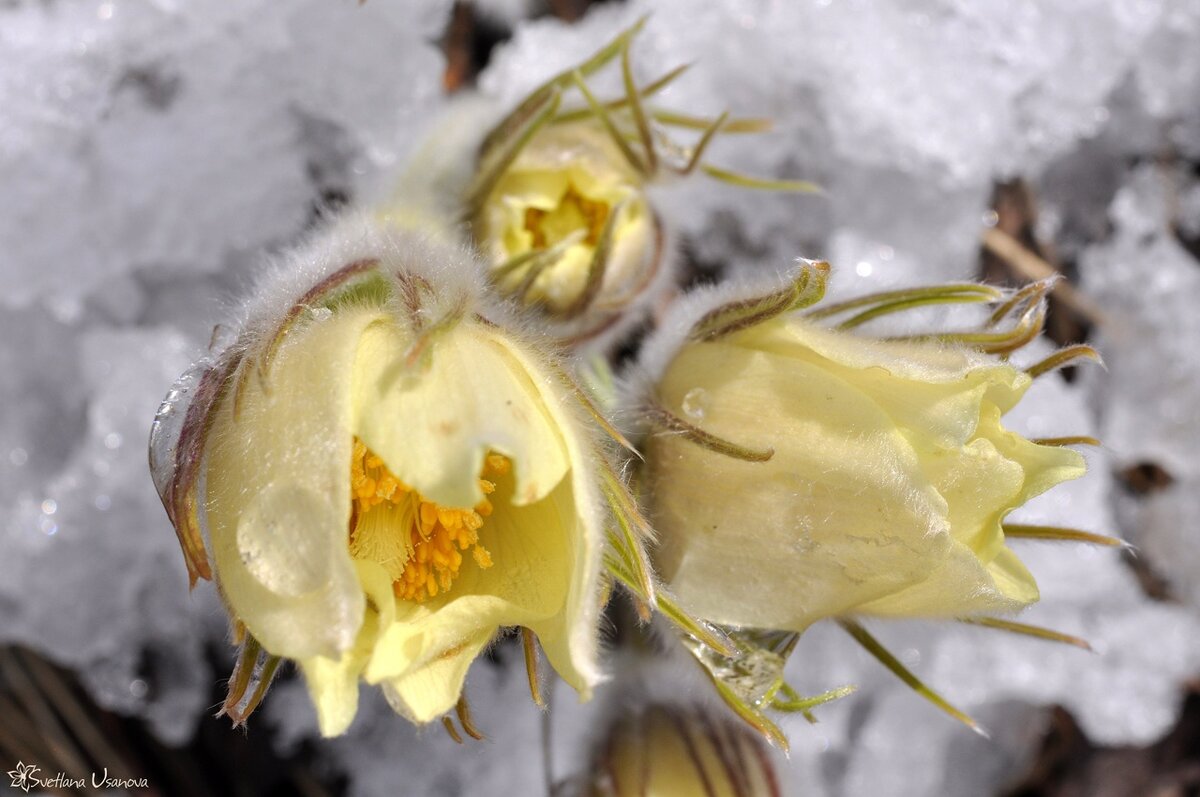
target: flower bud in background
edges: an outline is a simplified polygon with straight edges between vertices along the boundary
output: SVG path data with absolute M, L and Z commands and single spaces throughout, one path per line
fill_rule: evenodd
M 241 651 L 225 710 L 239 722 L 255 708 L 281 657 L 299 662 L 326 736 L 341 733 L 355 715 L 359 679 L 381 686 L 394 708 L 415 723 L 429 722 L 458 704 L 468 666 L 505 626 L 521 626 L 535 633 L 554 668 L 586 698 L 598 678 L 596 641 L 606 497 L 599 487 L 600 449 L 566 371 L 478 295 L 479 266 L 470 255 L 406 230 L 381 231 L 369 223 L 350 220 L 293 255 L 260 288 L 234 341 L 212 360 L 189 373 L 165 400 L 151 435 L 151 460 L 157 486 L 182 542 L 192 579 L 213 576 L 232 617 Z
M 1014 613 L 1038 600 L 1038 587 L 1005 538 L 1029 529 L 1005 525 L 1005 517 L 1032 497 L 1085 472 L 1084 459 L 1063 444 L 1081 439 L 1031 441 L 1004 427 L 1001 417 L 1020 401 L 1037 373 L 1093 351 L 1066 351 L 1026 371 L 995 355 L 1018 349 L 1040 330 L 1045 286 L 1035 286 L 1008 300 L 996 289 L 975 285 L 944 286 L 876 296 L 799 313 L 822 294 L 825 264 L 805 268 L 792 288 L 729 300 L 714 292 L 683 303 L 645 350 L 643 394 L 630 404 L 647 422 L 642 493 L 659 541 L 652 557 L 665 584 L 690 613 L 725 626 L 800 632 L 821 619 L 862 616 L 969 619 Z M 949 302 L 1003 302 L 985 330 L 884 340 L 853 334 L 850 329 L 873 318 L 919 305 Z M 853 311 L 841 329 L 826 328 L 820 321 Z
M 598 317 L 620 310 L 638 297 L 655 277 L 664 254 L 661 225 L 648 203 L 643 176 L 632 168 L 602 126 L 592 119 L 548 127 L 533 137 L 503 174 L 483 204 L 476 219 L 477 240 L 488 262 L 494 265 L 490 274 L 502 294 L 519 296 L 524 303 L 541 307 L 548 316 L 566 321 L 589 311 Z
M 593 761 L 587 794 L 591 797 L 690 797 L 695 794 L 716 797 L 778 797 L 781 793 L 769 752 L 763 743 L 745 728 L 723 717 L 700 709 L 653 705 L 625 715 L 612 726 Z
M 387 220 L 440 216 L 443 228 L 464 227 L 472 244 L 482 253 L 493 288 L 536 312 L 547 329 L 568 344 L 602 346 L 634 323 L 673 286 L 673 249 L 669 223 L 655 207 L 649 192 L 655 184 L 700 171 L 712 178 L 745 187 L 786 191 L 815 191 L 812 183 L 753 179 L 704 163 L 704 153 L 717 134 L 761 132 L 770 126 L 764 120 L 694 117 L 651 107 L 647 101 L 685 72 L 680 67 L 644 85 L 636 84 L 630 60 L 630 44 L 644 23 L 636 24 L 581 64 L 551 78 L 509 111 L 497 113 L 495 103 L 480 96 L 460 96 L 411 161 L 397 191 L 379 213 Z M 589 77 L 618 60 L 625 94 L 612 99 L 597 99 L 588 84 Z M 678 144 L 666 134 L 669 128 L 692 130 L 696 139 L 689 145 Z

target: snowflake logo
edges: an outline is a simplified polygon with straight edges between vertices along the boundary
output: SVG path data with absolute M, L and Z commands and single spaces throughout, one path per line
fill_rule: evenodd
M 27 765 L 19 761 L 15 770 L 7 771 L 12 780 L 11 786 L 14 788 L 21 788 L 24 792 L 28 793 L 32 787 L 37 785 L 37 779 L 33 776 L 40 768 L 35 765 Z

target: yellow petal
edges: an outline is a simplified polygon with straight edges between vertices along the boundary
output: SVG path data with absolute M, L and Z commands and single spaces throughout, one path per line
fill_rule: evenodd
M 968 546 L 956 542 L 944 562 L 928 579 L 905 590 L 859 607 L 855 613 L 878 616 L 947 618 L 978 615 L 1010 614 L 1038 601 L 1039 592 L 1034 578 L 1011 550 L 1002 547 L 991 562 L 985 565 Z
M 595 663 L 601 533 L 586 438 L 577 431 L 579 420 L 563 405 L 573 400 L 550 370 L 521 347 L 508 343 L 486 329 L 459 327 L 433 340 L 429 368 L 413 374 L 396 365 L 403 335 L 381 324 L 364 334 L 356 390 L 362 408 L 356 432 L 399 478 L 430 500 L 448 506 L 473 506 L 482 496 L 477 478 L 485 451 L 501 452 L 513 462 L 513 472 L 493 479 L 492 511 L 479 530 L 479 544 L 491 554 L 492 566 L 484 569 L 468 559 L 449 591 L 420 604 L 399 601 L 395 620 L 383 630 L 365 670 L 368 683 L 389 683 L 396 696 L 407 694 L 406 679 L 447 669 L 441 663 L 465 647 L 481 645 L 503 626 L 525 625 L 539 634 L 552 665 L 585 696 L 598 676 Z M 437 703 L 439 713 L 451 699 L 444 695 Z M 375 368 L 374 363 L 391 361 L 393 367 Z M 425 717 L 413 704 L 408 711 Z
M 824 329 L 793 318 L 761 325 L 735 337 L 735 341 L 745 346 L 811 362 L 840 375 L 876 402 L 914 442 L 951 446 L 964 444 L 974 434 L 984 398 L 1006 409 L 1016 404 L 1031 382 L 1026 374 L 1008 365 L 966 350 L 927 344 L 882 341 Z
M 556 311 L 563 311 L 584 289 L 593 254 L 593 246 L 575 245 L 568 248 L 554 265 L 544 270 L 535 281 L 528 297 L 533 302 L 544 301 Z
M 360 676 L 368 661 L 381 629 L 390 625 L 394 617 L 394 602 L 391 579 L 382 567 L 372 562 L 356 561 L 355 566 L 362 586 L 368 598 L 368 608 L 354 646 L 336 659 L 319 656 L 303 659 L 298 662 L 304 674 L 309 693 L 317 712 L 320 731 L 323 736 L 332 737 L 345 733 L 357 712 Z
M 959 447 L 946 449 L 940 448 L 925 452 L 922 461 L 927 475 L 948 504 L 952 535 L 954 539 L 968 546 L 985 562 L 990 561 L 1004 541 L 1000 526 L 1003 516 L 1022 502 L 1021 494 L 1025 483 L 1025 471 L 1020 464 L 1003 456 L 989 438 L 981 437 Z
M 569 474 L 570 490 L 560 489 L 549 496 L 550 505 L 543 508 L 549 524 L 556 517 L 567 527 L 564 534 L 566 543 L 565 566 L 570 572 L 563 604 L 557 612 L 542 619 L 522 624 L 534 631 L 555 671 L 579 692 L 581 699 L 590 699 L 591 688 L 602 678 L 598 667 L 598 629 L 601 607 L 599 599 L 601 563 L 604 540 L 605 508 L 601 506 L 596 487 L 598 481 L 596 443 L 584 430 L 592 428 L 592 420 L 582 416 L 578 398 L 561 389 L 557 379 L 542 378 L 537 385 L 543 405 L 561 434 L 572 467 Z M 529 349 L 512 347 L 508 352 L 526 373 L 546 373 L 548 365 L 536 359 Z
M 924 458 L 932 480 L 949 504 L 954 538 L 970 546 L 983 563 L 990 563 L 1005 543 L 1001 523 L 1007 514 L 1056 484 L 1082 476 L 1086 465 L 1080 453 L 1064 447 L 1039 446 L 1001 427 L 1000 409 L 986 400 L 981 408 L 976 440 L 959 449 L 935 453 Z
M 779 793 L 778 780 L 766 748 L 745 727 L 734 724 L 723 716 L 654 704 L 641 713 L 623 716 L 609 732 L 592 765 L 593 793 L 624 797 L 689 797 L 694 794 L 712 797 L 765 797 Z
M 638 182 L 638 178 L 615 143 L 599 124 L 591 122 L 552 126 L 540 132 L 521 153 L 510 169 L 510 174 L 567 174 L 572 182 L 587 196 L 601 198 L 611 195 L 625 186 Z
M 420 724 L 430 722 L 455 707 L 461 695 L 466 676 L 471 664 L 488 644 L 491 638 L 491 634 L 480 634 L 437 659 L 402 676 L 383 683 L 384 694 L 394 710 L 412 722 Z
M 538 132 L 500 179 L 479 213 L 478 234 L 480 245 L 496 266 L 516 256 L 553 247 L 573 235 L 582 236 L 582 241 L 568 248 L 554 264 L 539 273 L 521 299 L 555 315 L 571 308 L 584 291 L 601 232 L 611 219 L 614 223 L 602 284 L 592 306 L 598 311 L 622 308 L 644 289 L 653 274 L 647 272 L 656 227 L 644 193 L 642 176 L 634 172 L 607 132 L 594 122 L 551 126 Z M 513 292 L 525 283 L 532 265 L 504 275 L 498 283 L 502 292 Z
M 265 378 L 259 378 L 257 360 L 249 359 L 239 412 L 235 417 L 232 388 L 216 415 L 211 433 L 206 474 L 206 514 L 221 593 L 234 613 L 271 654 L 300 659 L 318 655 L 336 657 L 353 645 L 363 618 L 364 598 L 345 543 L 350 504 L 347 474 L 351 442 L 351 373 L 360 335 L 378 316 L 371 312 L 346 310 L 329 319 L 299 322 L 292 328 Z
M 1025 481 L 1021 491 L 1013 506 L 1018 506 L 1058 484 L 1082 477 L 1086 471 L 1086 462 L 1081 453 L 1067 447 L 1038 445 L 1019 435 L 1001 427 L 999 421 L 999 411 L 986 409 L 981 422 L 981 434 L 986 433 L 987 437 L 1005 457 L 1021 466 L 1025 474 Z
M 520 210 L 520 216 L 516 219 L 520 224 L 524 224 L 524 208 L 533 208 L 549 211 L 558 204 L 566 193 L 570 184 L 567 173 L 560 169 L 539 169 L 522 171 L 512 170 L 507 173 L 497 189 L 497 193 L 508 207 Z
M 513 462 L 517 477 L 516 504 L 539 501 L 561 482 L 570 465 L 564 444 L 530 375 L 513 357 L 507 343 L 485 330 L 464 324 L 454 327 L 428 343 L 431 356 L 410 364 L 406 358 L 413 339 L 395 324 L 379 324 L 364 331 L 354 372 L 354 433 L 385 462 L 389 470 L 428 499 L 447 507 L 470 508 L 484 498 L 477 478 L 488 450 L 503 454 Z
M 573 574 L 569 555 L 572 536 L 576 534 L 570 483 L 565 481 L 551 495 L 534 504 L 517 507 L 510 503 L 514 483 L 511 476 L 498 479 L 496 492 L 492 496 L 494 511 L 479 531 L 481 545 L 490 552 L 493 563 L 487 570 L 466 561 L 450 592 L 421 604 L 400 603 L 395 621 L 384 630 L 366 670 L 366 679 L 373 683 L 392 681 L 424 668 L 479 636 L 490 638 L 500 626 L 523 625 L 535 628 L 560 615 L 565 605 Z
M 648 492 L 655 497 L 655 524 L 661 531 L 663 544 L 655 556 L 665 578 L 688 610 L 716 622 L 801 631 L 816 620 L 839 614 L 923 580 L 937 567 L 951 543 L 944 502 L 921 472 L 919 458 L 888 416 L 862 393 L 830 371 L 799 358 L 746 350 L 736 345 L 712 343 L 686 347 L 672 363 L 658 390 L 668 409 L 707 432 L 757 450 L 774 448 L 775 455 L 767 462 L 746 462 L 700 448 L 679 436 L 652 437 L 647 455 L 652 471 Z M 764 584 L 787 585 L 785 589 L 763 589 Z

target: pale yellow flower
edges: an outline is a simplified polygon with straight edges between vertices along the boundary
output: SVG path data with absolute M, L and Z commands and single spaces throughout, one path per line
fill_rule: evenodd
M 760 132 L 770 126 L 766 120 L 698 117 L 652 106 L 650 99 L 684 73 L 682 66 L 642 85 L 635 80 L 629 46 L 644 23 L 643 19 L 579 64 L 553 76 L 512 107 L 484 95 L 460 95 L 432 125 L 389 198 L 377 212 L 382 219 L 402 223 L 437 224 L 447 235 L 464 234 L 483 256 L 493 289 L 530 309 L 546 331 L 569 345 L 604 348 L 666 298 L 673 285 L 675 252 L 669 220 L 650 198 L 651 187 L 697 173 L 742 187 L 781 191 L 815 191 L 809 182 L 752 178 L 705 162 L 704 155 L 717 135 Z M 594 95 L 588 81 L 596 73 L 619 60 L 624 94 L 601 99 Z M 678 143 L 671 133 L 682 129 L 690 141 Z
M 355 715 L 359 680 L 382 687 L 394 709 L 416 723 L 428 722 L 457 705 L 468 667 L 504 626 L 523 626 L 536 634 L 553 667 L 586 698 L 598 678 L 596 655 L 603 518 L 595 442 L 577 410 L 577 391 L 553 360 L 507 326 L 503 313 L 481 305 L 472 287 L 479 266 L 462 252 L 395 231 L 385 235 L 369 229 L 331 238 L 293 260 L 302 277 L 284 275 L 259 303 L 238 341 L 217 361 L 207 390 L 200 388 L 166 468 L 164 499 L 184 539 L 192 538 L 180 494 L 195 493 L 207 530 L 208 551 L 184 544 L 190 560 L 210 562 L 220 592 L 247 639 L 250 667 L 259 654 L 296 660 L 305 675 L 325 735 L 342 733 Z
M 645 194 L 644 176 L 633 169 L 603 127 L 593 119 L 548 127 L 538 132 L 499 179 L 478 213 L 477 239 L 499 289 L 505 294 L 518 294 L 525 303 L 542 305 L 551 316 L 568 317 L 588 309 L 599 314 L 615 311 L 634 301 L 654 276 L 662 244 L 659 226 Z M 598 285 L 588 283 L 599 256 L 606 260 Z M 534 255 L 554 250 L 557 258 L 541 263 Z
M 721 335 L 694 335 L 668 353 L 658 352 L 661 368 L 652 390 L 659 431 L 646 439 L 645 497 L 660 540 L 654 559 L 664 580 L 688 611 L 721 624 L 801 632 L 818 620 L 859 615 L 954 618 L 1013 613 L 1039 599 L 1036 581 L 1005 542 L 1004 517 L 1035 495 L 1085 472 L 1081 455 L 1060 445 L 1041 445 L 1005 428 L 1001 417 L 1019 402 L 1033 381 L 1029 374 L 1007 362 L 960 344 L 930 341 L 883 341 L 823 328 L 813 321 L 776 310 L 748 323 L 733 321 Z
M 588 793 L 592 797 L 691 797 L 696 794 L 717 797 L 778 797 L 781 792 L 769 750 L 745 728 L 725 718 L 699 709 L 654 705 L 621 717 L 612 727 L 592 763 Z

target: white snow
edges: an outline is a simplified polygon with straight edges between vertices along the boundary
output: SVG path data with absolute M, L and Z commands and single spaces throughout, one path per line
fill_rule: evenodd
M 724 137 L 712 151 L 711 162 L 759 175 L 817 180 L 825 194 L 790 196 L 741 191 L 700 177 L 659 188 L 656 197 L 699 259 L 739 270 L 776 269 L 798 255 L 831 259 L 839 294 L 974 276 L 992 182 L 1020 175 L 1042 199 L 1040 233 L 1080 267 L 1080 287 L 1106 314 L 1095 333 L 1109 370 L 1087 369 L 1075 385 L 1044 376 L 1011 422 L 1032 435 L 1097 434 L 1106 446 L 1088 453 L 1090 475 L 1034 501 L 1020 517 L 1126 536 L 1174 588 L 1177 605 L 1147 599 L 1117 552 L 1026 542 L 1019 549 L 1042 585 L 1043 601 L 1022 619 L 1091 639 L 1097 654 L 950 624 L 872 623 L 871 628 L 926 680 L 987 725 L 996 742 L 979 740 L 912 694 L 833 627 L 815 627 L 802 641 L 788 672 L 810 693 L 856 681 L 860 693 L 821 710 L 819 726 L 788 718 L 793 747 L 789 780 L 811 794 L 977 794 L 1003 786 L 1036 745 L 1043 705 L 1063 703 L 1100 744 L 1146 744 L 1175 721 L 1182 681 L 1200 674 L 1200 456 L 1200 264 L 1175 235 L 1200 236 L 1200 183 L 1178 159 L 1200 156 L 1200 10 L 1188 0 L 869 3 L 861 0 L 630 0 L 598 5 L 576 26 L 548 19 L 521 22 L 481 78 L 483 90 L 514 99 L 559 68 L 575 63 L 649 10 L 654 12 L 634 49 L 635 72 L 646 81 L 685 61 L 696 65 L 658 99 L 665 108 L 774 118 L 769 135 Z M 157 403 L 173 379 L 202 351 L 224 300 L 246 282 L 262 252 L 295 241 L 324 197 L 355 193 L 393 173 L 439 106 L 441 57 L 433 44 L 449 16 L 450 0 L 352 2 L 13 0 L 0 4 L 0 517 L 0 639 L 25 644 L 76 670 L 101 704 L 146 718 L 166 742 L 181 743 L 204 717 L 213 680 L 200 651 L 226 632 L 210 586 L 188 595 L 181 555 L 145 470 L 145 436 Z M 321 755 L 362 795 L 394 788 L 398 772 L 416 793 L 488 794 L 503 782 L 535 794 L 542 778 L 538 712 L 528 703 L 519 656 L 506 647 L 501 667 L 479 662 L 467 682 L 477 718 L 493 738 L 461 749 L 435 727 L 416 733 L 364 688 L 362 714 L 347 738 L 319 744 Z M 563 707 L 556 716 L 556 773 L 563 776 L 587 756 L 580 750 L 613 692 L 602 691 L 595 708 Z M 294 682 L 274 690 L 259 721 L 278 727 L 285 747 L 316 733 L 303 688 Z M 1126 495 L 1111 473 L 1145 461 L 1161 464 L 1176 481 L 1148 499 Z M 529 4 L 499 0 L 488 7 L 505 22 L 520 19 Z

